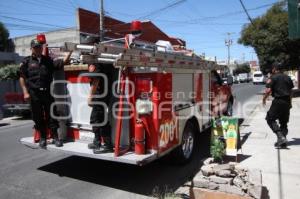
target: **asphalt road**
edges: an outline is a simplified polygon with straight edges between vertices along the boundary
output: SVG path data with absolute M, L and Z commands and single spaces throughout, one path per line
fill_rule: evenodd
M 201 160 L 207 153 L 209 140 L 208 133 L 205 134 L 201 148 L 195 153 L 195 157 L 192 162 L 184 166 L 174 165 L 171 160 L 167 158 L 153 162 L 143 167 L 97 160 L 61 154 L 44 150 L 31 149 L 22 145 L 19 141 L 20 138 L 31 135 L 32 122 L 14 120 L 16 121 L 10 121 L 11 125 L 0 127 L 0 198 L 37 199 L 47 198 L 56 199 L 65 198 L 80 199 L 84 198 L 88 199 L 99 198 L 147 198 L 147 196 L 156 196 L 174 191 L 199 171 L 201 164 Z M 246 103 L 248 101 L 258 101 L 263 86 L 254 86 L 250 84 L 233 85 L 233 91 L 236 96 L 235 111 L 237 113 L 238 104 Z

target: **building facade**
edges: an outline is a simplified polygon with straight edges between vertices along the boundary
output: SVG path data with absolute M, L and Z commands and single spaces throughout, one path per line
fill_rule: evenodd
M 73 28 L 61 29 L 47 32 L 43 33 L 46 37 L 47 43 L 49 47 L 63 47 L 65 42 L 80 43 L 92 44 L 99 41 L 99 25 L 100 21 L 99 14 L 86 10 L 79 8 L 76 15 L 77 19 L 77 26 Z M 139 40 L 147 42 L 155 43 L 159 40 L 169 41 L 173 46 L 179 49 L 185 49 L 186 42 L 183 40 L 178 38 L 170 37 L 162 31 L 154 24 L 150 21 L 143 21 L 142 24 L 142 35 L 137 39 Z M 106 40 L 110 39 L 123 38 L 126 34 L 130 33 L 130 24 L 110 17 L 105 15 L 104 20 L 104 27 L 105 31 L 104 36 Z M 30 43 L 32 39 L 36 38 L 36 34 L 32 34 L 34 35 L 30 35 L 13 38 L 12 40 L 14 47 L 14 52 L 18 54 L 20 57 L 24 57 L 30 55 Z
M 79 43 L 80 39 L 79 38 L 79 31 L 76 30 L 76 28 L 66 28 L 68 29 L 63 29 L 47 32 L 44 33 L 49 47 L 63 47 L 65 42 L 70 42 Z M 20 58 L 21 57 L 29 56 L 31 53 L 30 47 L 30 43 L 32 39 L 36 38 L 36 34 L 33 35 L 29 35 L 20 37 L 13 38 L 12 40 L 14 44 L 15 53 L 19 54 Z

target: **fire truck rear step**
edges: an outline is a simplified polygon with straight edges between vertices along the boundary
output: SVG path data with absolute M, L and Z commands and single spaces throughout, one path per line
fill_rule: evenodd
M 79 142 L 66 142 L 63 147 L 56 147 L 56 146 L 52 144 L 48 144 L 47 146 L 47 150 L 52 151 L 58 151 L 73 155 L 91 158 L 110 161 L 118 162 L 142 166 L 156 159 L 157 159 L 157 152 L 153 152 L 143 155 L 137 155 L 132 151 L 130 151 L 118 157 L 114 157 L 114 153 L 94 154 L 93 151 L 87 148 L 87 143 Z M 33 141 L 33 137 L 25 137 L 20 140 L 22 144 L 23 144 L 30 147 L 38 147 L 38 143 L 34 143 Z

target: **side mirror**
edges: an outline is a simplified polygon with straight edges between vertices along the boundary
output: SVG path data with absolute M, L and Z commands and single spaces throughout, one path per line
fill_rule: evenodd
M 233 76 L 229 75 L 227 78 L 227 85 L 233 85 Z

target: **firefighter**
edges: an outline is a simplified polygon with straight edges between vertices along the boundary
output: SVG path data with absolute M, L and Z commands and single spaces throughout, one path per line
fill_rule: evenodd
M 92 127 L 92 130 L 94 134 L 94 139 L 92 143 L 88 144 L 88 148 L 93 150 L 94 154 L 113 152 L 113 147 L 111 141 L 111 126 L 109 121 L 108 112 L 110 105 L 110 101 L 111 95 L 110 95 L 112 87 L 112 65 L 106 64 L 96 65 L 89 65 L 89 71 L 91 74 L 91 86 L 90 93 L 88 97 L 88 105 L 92 107 L 92 111 L 90 117 L 90 123 Z M 103 145 L 101 144 L 101 140 L 103 141 Z
M 272 130 L 277 136 L 277 142 L 275 143 L 275 147 L 286 147 L 287 141 L 286 137 L 288 133 L 288 129 L 287 125 L 289 120 L 290 110 L 292 106 L 291 101 L 291 91 L 294 86 L 292 81 L 289 76 L 285 75 L 282 71 L 282 65 L 279 63 L 274 63 L 272 70 L 272 76 L 268 80 L 266 86 L 266 91 L 263 98 L 263 105 L 266 105 L 266 100 L 271 93 L 274 98 L 272 104 L 266 116 L 266 120 L 268 124 Z M 278 125 L 277 120 L 279 121 L 280 126 Z
M 64 146 L 62 140 L 58 138 L 58 134 L 57 130 L 59 126 L 58 121 L 54 119 L 51 113 L 51 104 L 55 101 L 50 92 L 50 85 L 53 80 L 52 76 L 55 69 L 59 69 L 69 62 L 72 52 L 69 52 L 66 57 L 62 60 L 63 59 L 52 60 L 50 57 L 42 55 L 42 44 L 38 40 L 34 39 L 31 42 L 31 55 L 25 58 L 20 65 L 20 71 L 19 69 L 20 79 L 20 85 L 23 91 L 25 101 L 30 101 L 31 108 L 32 114 L 32 118 L 35 124 L 34 128 L 40 132 L 40 137 L 39 146 L 42 148 L 46 148 L 47 128 L 51 129 L 51 134 L 53 139 L 53 143 L 58 147 Z

